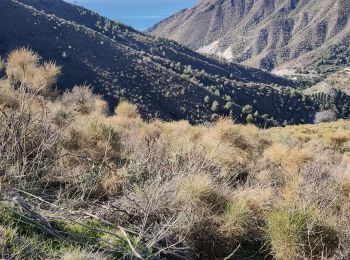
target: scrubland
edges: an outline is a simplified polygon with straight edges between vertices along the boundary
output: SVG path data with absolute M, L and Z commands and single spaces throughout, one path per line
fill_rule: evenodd
M 213 124 L 192 126 L 187 121 L 163 122 L 155 119 L 146 123 L 140 118 L 136 106 L 124 101 L 119 104 L 114 113 L 110 113 L 106 102 L 93 94 L 89 86 L 78 86 L 61 94 L 54 90 L 61 68 L 51 62 L 46 63 L 36 54 L 27 49 L 20 49 L 10 53 L 4 64 L 5 77 L 0 81 L 0 169 L 1 191 L 0 224 L 0 258 L 7 259 L 281 259 L 350 259 L 350 124 L 348 120 L 314 125 L 289 126 L 282 128 L 260 129 L 252 125 L 239 125 L 224 117 Z

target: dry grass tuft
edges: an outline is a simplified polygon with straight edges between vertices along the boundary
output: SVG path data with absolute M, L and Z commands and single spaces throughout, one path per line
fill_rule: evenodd
M 43 63 L 45 64 L 40 64 L 40 57 L 36 53 L 29 49 L 25 48 L 21 48 L 10 53 L 7 60 L 6 67 L 6 73 L 9 79 L 31 91 L 37 92 L 38 91 L 46 91 L 48 88 L 56 83 L 57 79 L 61 72 L 61 68 L 53 62 Z
M 269 148 L 265 150 L 264 156 L 276 165 L 280 167 L 284 170 L 289 173 L 298 173 L 303 165 L 311 159 L 311 155 L 309 151 L 305 149 L 301 149 L 295 148 L 291 149 L 287 146 L 283 144 L 279 143 L 275 143 Z
M 12 79 L 19 82 L 23 82 L 26 80 L 27 74 L 31 74 L 34 69 L 38 66 L 40 59 L 39 55 L 38 54 L 27 48 L 21 48 L 11 52 L 8 56 L 6 64 L 6 73 L 9 79 Z
M 64 260 L 106 260 L 109 259 L 101 254 L 90 252 L 85 251 L 85 250 L 78 249 L 75 249 L 71 250 L 67 251 L 69 252 L 65 252 L 61 259 Z
M 0 83 L 0 105 L 1 109 L 6 109 L 8 108 L 13 109 L 17 109 L 19 105 L 19 102 L 17 96 L 16 98 L 16 93 L 13 87 L 9 81 L 7 80 L 1 80 Z
M 139 117 L 137 106 L 133 104 L 131 104 L 125 101 L 121 101 L 117 107 L 116 106 L 115 113 L 116 115 L 123 118 L 130 118 L 135 119 Z
M 79 113 L 84 114 L 88 114 L 93 112 L 95 107 L 96 98 L 93 94 L 91 89 L 90 86 L 82 85 L 84 86 L 75 86 L 72 90 L 65 93 L 64 93 L 62 101 L 65 106 L 78 112 Z
M 334 227 L 323 221 L 321 217 L 315 212 L 297 208 L 292 208 L 288 210 L 284 209 L 271 212 L 267 219 L 266 235 L 271 247 L 271 249 L 277 259 L 298 259 L 302 258 L 311 259 L 318 259 L 332 255 L 337 248 L 339 242 Z
M 206 175 L 193 175 L 186 178 L 182 186 L 183 187 L 180 193 L 179 198 L 180 203 L 186 202 L 189 203 L 200 210 L 215 213 L 224 211 L 229 201 L 229 195 L 225 189 L 219 189 L 212 179 Z

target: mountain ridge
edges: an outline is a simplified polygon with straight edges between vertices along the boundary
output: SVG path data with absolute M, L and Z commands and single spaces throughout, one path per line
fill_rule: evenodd
M 142 116 L 146 118 L 158 117 L 165 120 L 176 120 L 185 119 L 195 123 L 209 121 L 216 115 L 229 116 L 240 122 L 246 122 L 246 114 L 242 113 L 243 106 L 249 105 L 260 114 L 254 120 L 259 124 L 264 124 L 265 120 L 260 116 L 267 114 L 273 123 L 281 124 L 285 121 L 292 123 L 312 122 L 315 112 L 310 101 L 305 102 L 297 95 L 291 98 L 287 98 L 291 93 L 290 89 L 277 85 L 294 86 L 291 81 L 253 68 L 249 68 L 232 63 L 223 63 L 215 59 L 203 56 L 172 41 L 152 37 L 138 32 L 127 26 L 114 22 L 86 9 L 57 0 L 52 1 L 44 0 L 5 0 L 0 3 L 2 13 L 0 21 L 4 25 L 0 31 L 0 52 L 3 56 L 15 47 L 27 46 L 38 52 L 45 59 L 53 60 L 63 67 L 63 75 L 58 85 L 66 89 L 78 84 L 86 83 L 94 86 L 95 92 L 102 95 L 112 107 L 122 99 L 126 99 L 138 105 Z M 295 116 L 285 106 L 286 102 L 290 107 L 303 112 Z M 271 95 L 276 96 L 271 103 Z M 37 37 L 43 34 L 47 37 Z
M 295 82 L 258 69 L 219 60 L 214 58 L 202 55 L 174 41 L 147 35 L 139 32 L 128 26 L 112 21 L 84 8 L 69 4 L 59 0 L 3 0 L 0 4 L 0 21 L 3 25 L 0 31 L 0 55 L 4 56 L 15 48 L 25 46 L 30 47 L 46 60 L 53 60 L 64 69 L 58 84 L 59 91 L 71 88 L 75 85 L 87 84 L 93 87 L 94 91 L 108 101 L 111 109 L 123 99 L 138 105 L 141 116 L 146 119 L 179 120 L 187 120 L 192 123 L 212 122 L 221 117 L 229 117 L 239 123 L 252 123 L 264 127 L 287 124 L 313 123 L 320 106 L 312 96 L 306 95 L 296 88 Z M 336 102 L 336 107 L 342 107 L 348 96 L 342 96 Z M 348 110 L 341 111 L 335 115 L 342 117 L 348 115 Z
M 248 0 L 240 1 L 218 0 L 203 0 L 192 8 L 174 15 L 152 27 L 147 31 L 155 35 L 172 39 L 178 41 L 204 53 L 213 54 L 245 64 L 270 70 L 280 66 L 302 66 L 306 62 L 314 61 L 324 49 L 332 45 L 349 39 L 350 35 L 349 15 L 350 3 L 343 0 L 331 1 L 284 0 L 256 1 Z

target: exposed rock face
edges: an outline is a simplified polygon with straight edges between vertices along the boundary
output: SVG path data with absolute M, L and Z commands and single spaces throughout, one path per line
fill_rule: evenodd
M 215 54 L 219 56 L 246 64 L 266 69 L 272 69 L 278 66 L 309 62 L 316 60 L 325 48 L 348 39 L 350 32 L 349 18 L 350 14 L 350 1 L 345 0 L 222 0 L 202 0 L 194 7 L 180 12 L 159 23 L 149 30 L 152 34 L 172 39 L 187 45 L 204 53 Z

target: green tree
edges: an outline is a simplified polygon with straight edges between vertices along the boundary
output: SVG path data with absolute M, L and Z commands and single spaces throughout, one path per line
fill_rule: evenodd
M 218 101 L 214 101 L 212 105 L 211 109 L 213 112 L 217 112 L 219 108 L 219 102 Z
M 231 102 L 227 102 L 225 106 L 224 105 L 224 109 L 229 111 L 232 110 L 233 106 L 233 103 Z
M 189 66 L 185 67 L 184 72 L 184 74 L 192 74 L 193 70 L 191 65 L 187 65 Z
M 104 31 L 106 31 L 106 32 L 110 31 L 111 27 L 111 22 L 109 21 L 107 21 L 104 26 Z
M 252 114 L 248 114 L 246 119 L 247 123 L 252 124 L 254 123 L 254 118 Z
M 245 114 L 251 114 L 253 111 L 253 107 L 251 105 L 247 105 L 242 108 L 242 113 Z
M 4 69 L 5 63 L 3 59 L 2 59 L 0 55 L 0 71 L 2 71 Z

